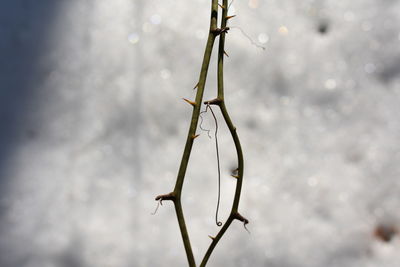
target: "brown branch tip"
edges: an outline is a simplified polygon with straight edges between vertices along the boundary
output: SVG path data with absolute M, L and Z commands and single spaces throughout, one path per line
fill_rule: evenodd
M 216 98 L 211 100 L 205 101 L 204 100 L 204 104 L 207 105 L 220 105 L 222 102 L 222 100 L 218 98 Z
M 228 29 L 229 30 L 231 29 L 228 27 L 225 27 L 221 28 L 216 28 L 210 31 L 217 36 L 223 33 L 228 33 Z
M 160 195 L 158 195 L 155 199 L 156 201 L 160 201 L 161 206 L 162 205 L 162 201 L 167 200 L 175 201 L 175 197 L 174 192 L 169 192 L 171 193 Z

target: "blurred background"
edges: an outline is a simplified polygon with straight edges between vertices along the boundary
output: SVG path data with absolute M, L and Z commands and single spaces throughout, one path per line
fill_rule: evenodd
M 191 108 L 180 99 L 194 97 L 209 25 L 210 0 L 146 0 L 75 0 L 65 1 L 2 0 L 0 7 L 0 267 L 109 267 L 122 266 L 145 267 L 188 266 L 173 206 L 167 202 L 152 216 L 156 203 L 153 197 L 173 190 L 190 120 Z M 238 16 L 231 20 L 226 49 L 226 102 L 241 139 L 245 157 L 245 178 L 239 211 L 250 220 L 249 235 L 239 222 L 234 222 L 210 259 L 209 266 L 255 267 L 396 267 L 400 261 L 400 141 L 400 0 L 357 0 L 235 0 L 228 11 Z M 183 192 L 183 205 L 194 252 L 198 263 L 210 243 L 209 237 L 218 231 L 214 218 L 217 195 L 217 171 L 214 139 L 201 132 L 194 145 Z M 235 182 L 229 175 L 236 166 L 235 150 L 228 131 L 218 112 L 222 175 L 221 220 L 225 221 L 231 206 Z M 206 86 L 205 99 L 216 97 L 216 56 L 214 52 Z M 204 117 L 204 128 L 215 130 L 212 118 L 208 112 Z

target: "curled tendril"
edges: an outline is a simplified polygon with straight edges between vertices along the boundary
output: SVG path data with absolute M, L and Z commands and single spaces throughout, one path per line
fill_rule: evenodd
M 215 115 L 210 105 L 208 103 L 207 106 L 206 111 L 208 107 L 209 108 L 213 117 L 215 124 L 215 130 L 214 134 L 215 136 L 216 154 L 217 158 L 218 178 L 218 194 L 216 212 L 215 217 L 216 225 L 218 226 L 222 226 L 222 222 L 218 220 L 218 216 L 220 203 L 221 187 L 221 176 L 220 165 L 219 148 L 217 135 L 218 131 L 218 123 Z
M 202 127 L 203 122 L 203 118 L 202 114 L 206 113 L 208 109 L 208 104 L 206 108 L 204 111 L 200 112 L 200 121 L 201 119 L 200 123 L 199 128 L 203 131 L 207 132 L 208 137 L 211 139 L 210 131 L 211 131 L 210 129 L 206 129 Z
M 208 135 L 209 138 L 211 139 L 210 131 L 212 131 L 208 129 L 204 129 L 202 126 L 203 120 L 202 114 L 206 113 L 209 108 L 211 112 L 215 123 L 215 132 L 214 132 L 216 148 L 217 161 L 218 173 L 218 194 L 216 212 L 215 217 L 215 221 L 217 226 L 222 226 L 222 222 L 218 220 L 218 216 L 220 203 L 220 194 L 221 188 L 220 190 L 221 184 L 220 186 L 221 174 L 220 168 L 219 149 L 218 140 L 217 136 L 218 130 L 218 123 L 215 115 L 209 103 L 206 104 L 206 108 L 204 111 L 200 112 L 200 117 L 201 121 L 199 126 L 202 131 L 206 131 Z
M 218 131 L 218 124 L 217 119 L 209 103 L 206 104 L 206 108 L 204 111 L 200 112 L 200 117 L 201 121 L 199 126 L 202 131 L 206 131 L 208 135 L 209 138 L 211 139 L 210 131 L 212 131 L 208 129 L 204 129 L 202 126 L 203 120 L 202 114 L 207 113 L 208 109 L 210 109 L 212 115 L 215 123 L 215 133 L 214 131 L 216 150 L 217 159 L 218 177 L 218 191 L 217 204 L 215 217 L 215 221 L 217 226 L 222 226 L 222 222 L 218 220 L 219 208 L 220 205 L 221 177 L 220 165 L 219 148 L 217 135 Z

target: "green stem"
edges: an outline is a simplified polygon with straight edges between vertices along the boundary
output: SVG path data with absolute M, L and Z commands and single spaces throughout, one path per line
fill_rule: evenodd
M 211 243 L 202 260 L 200 267 L 205 267 L 214 249 L 235 218 L 245 223 L 249 222 L 238 213 L 238 209 L 240 198 L 243 179 L 244 165 L 243 154 L 239 138 L 236 129 L 231 120 L 226 108 L 224 98 L 224 86 L 223 67 L 225 51 L 225 31 L 220 35 L 218 55 L 218 98 L 210 102 L 213 102 L 220 107 L 221 112 L 230 132 L 234 142 L 236 150 L 238 162 L 238 173 L 235 194 L 230 215 L 227 220 Z M 227 24 L 227 14 L 228 0 L 224 0 L 223 3 L 224 8 L 222 14 L 221 29 L 225 28 Z
M 179 169 L 175 186 L 173 192 L 166 195 L 157 196 L 156 200 L 172 200 L 174 204 L 177 218 L 187 257 L 189 265 L 189 267 L 196 267 L 195 261 L 184 217 L 181 201 L 182 188 L 194 140 L 196 137 L 196 132 L 203 96 L 211 55 L 216 35 L 215 35 L 214 31 L 217 27 L 218 9 L 218 0 L 212 0 L 211 9 L 210 28 L 207 42 L 202 64 L 199 80 L 197 86 L 197 92 L 193 108 L 192 116 L 184 150 Z
M 195 134 L 198 122 L 203 96 L 211 55 L 216 35 L 211 31 L 217 27 L 218 5 L 218 0 L 212 0 L 211 20 L 210 25 L 210 29 L 207 43 L 206 48 L 203 59 L 199 81 L 197 87 L 197 92 L 189 130 L 186 143 L 179 170 L 174 191 L 179 199 L 182 189 L 186 171 L 192 147 L 194 138 L 193 137 Z

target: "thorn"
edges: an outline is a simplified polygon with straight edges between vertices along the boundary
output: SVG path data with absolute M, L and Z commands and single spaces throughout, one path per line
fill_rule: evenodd
M 249 222 L 248 219 L 247 219 L 237 212 L 234 215 L 234 219 L 236 219 L 244 223 L 243 224 L 243 225 L 245 229 L 249 234 L 251 232 L 247 229 L 246 225 L 250 223 Z
M 218 4 L 220 8 L 225 9 L 226 7 L 224 5 Z
M 219 35 L 223 33 L 227 33 L 230 29 L 229 27 L 225 27 L 223 28 L 216 28 L 211 30 L 211 32 L 215 34 L 215 35 Z
M 194 107 L 196 104 L 196 102 L 191 101 L 185 98 L 182 98 L 184 101 L 188 103 Z
M 192 138 L 193 140 L 200 136 L 200 134 L 196 134 L 198 135 L 192 135 Z
M 239 168 L 237 168 L 231 171 L 231 175 L 236 178 L 238 178 Z
M 237 15 L 234 15 L 230 16 L 226 16 L 226 20 L 228 20 L 235 17 Z
M 193 89 L 194 91 L 197 87 L 198 89 L 199 83 L 199 82 L 198 82 Z
M 215 238 L 216 237 L 213 237 L 210 235 L 207 236 L 212 239 L 214 242 Z
M 224 53 L 228 58 L 229 56 L 225 50 L 224 49 Z
M 158 200 L 161 205 L 162 205 L 162 201 L 167 200 L 175 201 L 175 196 L 174 192 L 169 192 L 171 193 L 160 195 L 158 195 L 155 199 L 157 202 Z
M 237 175 L 232 174 L 231 176 L 234 178 L 238 179 L 241 178 Z
M 204 102 L 205 105 L 219 105 L 221 104 L 223 100 L 218 98 L 217 98 L 207 101 Z

